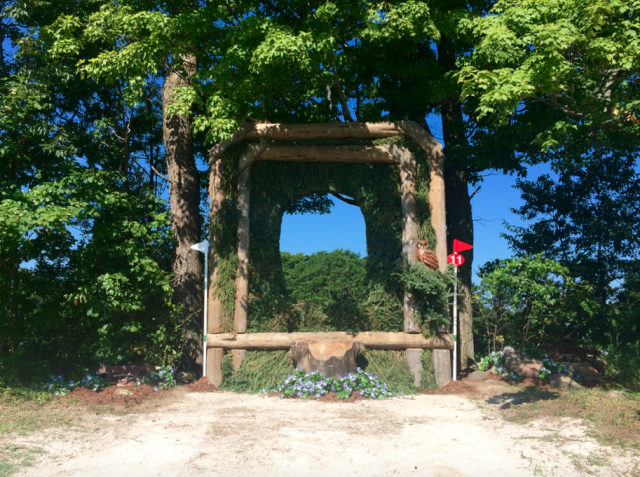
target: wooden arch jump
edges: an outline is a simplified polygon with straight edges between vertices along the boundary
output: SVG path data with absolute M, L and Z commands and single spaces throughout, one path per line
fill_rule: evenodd
M 247 349 L 270 350 L 290 348 L 294 341 L 304 339 L 357 339 L 369 349 L 404 349 L 415 379 L 419 383 L 422 367 L 420 357 L 421 349 L 432 349 L 437 384 L 441 385 L 451 380 L 450 352 L 453 348 L 452 334 L 444 332 L 428 338 L 424 338 L 415 317 L 415 298 L 405 293 L 403 306 L 404 332 L 377 332 L 247 333 L 250 193 L 248 182 L 252 164 L 257 161 L 319 162 L 334 163 L 377 163 L 400 165 L 401 194 L 403 219 L 402 250 L 404 264 L 409 265 L 417 263 L 418 224 L 416 218 L 415 157 L 408 149 L 395 145 L 367 146 L 358 145 L 307 146 L 252 144 L 241 155 L 238 165 L 238 208 L 240 215 L 238 230 L 238 263 L 233 333 L 222 333 L 223 302 L 215 293 L 218 271 L 215 247 L 210 247 L 207 328 L 207 377 L 217 386 L 222 383 L 222 362 L 225 349 L 232 349 L 234 369 L 238 370 Z M 441 271 L 446 270 L 447 263 L 445 201 L 442 145 L 412 120 L 395 122 L 368 123 L 266 124 L 252 123 L 243 125 L 227 140 L 216 145 L 210 150 L 209 203 L 210 223 L 214 223 L 225 197 L 221 191 L 221 157 L 230 146 L 240 141 L 261 139 L 282 140 L 333 138 L 385 138 L 405 135 L 413 139 L 426 154 L 430 169 L 430 186 L 429 197 L 431 222 L 436 234 L 437 243 L 435 251 Z M 209 243 L 217 243 L 213 226 Z

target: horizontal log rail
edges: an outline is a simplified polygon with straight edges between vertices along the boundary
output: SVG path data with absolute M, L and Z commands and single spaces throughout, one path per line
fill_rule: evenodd
M 331 138 L 382 138 L 399 136 L 405 133 L 398 124 L 391 122 L 365 123 L 361 122 L 351 122 L 349 123 L 324 123 L 302 124 L 253 124 L 243 139 L 252 140 L 266 138 L 276 140 L 285 140 Z
M 414 334 L 399 332 L 362 332 L 358 333 L 342 332 L 299 332 L 295 333 L 253 333 L 239 334 L 227 333 L 207 335 L 207 348 L 268 350 L 289 349 L 296 340 L 320 340 L 325 339 L 348 340 L 356 340 L 362 342 L 366 349 L 377 349 L 400 350 L 412 348 L 449 350 L 453 349 L 453 339 L 451 334 L 440 334 L 426 338 L 421 334 Z
M 387 146 L 341 145 L 343 146 L 269 146 L 257 157 L 256 161 L 314 162 L 339 163 L 373 163 L 398 164 L 399 162 L 391 153 Z

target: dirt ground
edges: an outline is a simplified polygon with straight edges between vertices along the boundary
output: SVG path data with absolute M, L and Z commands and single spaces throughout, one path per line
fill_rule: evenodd
M 190 393 L 184 390 L 167 392 L 163 398 L 147 402 L 136 410 L 115 408 L 105 414 L 104 408 L 85 407 L 77 426 L 54 428 L 11 438 L 11 445 L 39 450 L 38 458 L 17 476 L 188 476 L 209 475 L 232 476 L 332 476 L 354 475 L 369 476 L 413 475 L 441 477 L 450 476 L 576 476 L 596 473 L 602 476 L 640 476 L 640 455 L 637 451 L 603 446 L 593 439 L 587 425 L 579 420 L 564 418 L 518 424 L 507 422 L 498 411 L 517 399 L 508 385 L 499 381 L 489 381 L 481 385 L 460 383 L 458 387 L 471 386 L 463 395 L 445 393 L 394 398 L 382 401 L 362 400 L 350 403 L 291 400 L 226 392 Z

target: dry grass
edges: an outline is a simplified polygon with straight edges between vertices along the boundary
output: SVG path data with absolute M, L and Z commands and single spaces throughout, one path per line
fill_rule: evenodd
M 73 425 L 77 419 L 78 411 L 54 401 L 46 394 L 38 392 L 21 390 L 6 389 L 0 389 L 0 477 L 8 477 L 19 471 L 23 467 L 32 465 L 38 455 L 43 452 L 41 448 L 20 446 L 11 442 L 11 438 L 17 435 L 21 436 L 31 432 L 47 428 Z
M 582 419 L 590 423 L 593 432 L 598 441 L 604 444 L 640 449 L 640 394 L 615 394 L 597 389 L 585 389 L 557 392 L 531 387 L 527 387 L 513 394 L 513 399 L 509 405 L 501 406 L 501 412 L 504 418 L 512 422 L 524 423 L 537 419 L 560 417 L 566 417 Z
M 59 401 L 55 401 L 47 394 L 35 392 L 9 390 L 0 390 L 0 438 L 12 434 L 19 434 L 23 435 L 29 432 L 46 428 L 71 425 L 77 416 L 77 411 L 64 405 Z

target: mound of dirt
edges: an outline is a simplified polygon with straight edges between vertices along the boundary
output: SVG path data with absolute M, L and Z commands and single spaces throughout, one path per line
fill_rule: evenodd
M 187 387 L 187 392 L 202 393 L 217 392 L 219 391 L 217 387 L 211 383 L 209 379 L 205 375 L 201 379 L 194 383 L 193 383 Z
M 154 391 L 154 387 L 147 385 L 136 386 L 134 382 L 121 386 L 110 386 L 103 388 L 96 392 L 92 390 L 82 387 L 74 389 L 72 392 L 63 397 L 68 403 L 73 404 L 77 403 L 90 406 L 117 406 L 127 408 L 135 407 L 153 400 L 157 400 L 165 397 L 171 391 L 166 391 L 162 390 Z
M 448 383 L 433 391 L 430 391 L 426 389 L 420 389 L 421 393 L 425 394 L 438 395 L 474 395 L 479 394 L 477 385 L 471 384 L 465 380 L 461 381 L 451 381 Z

